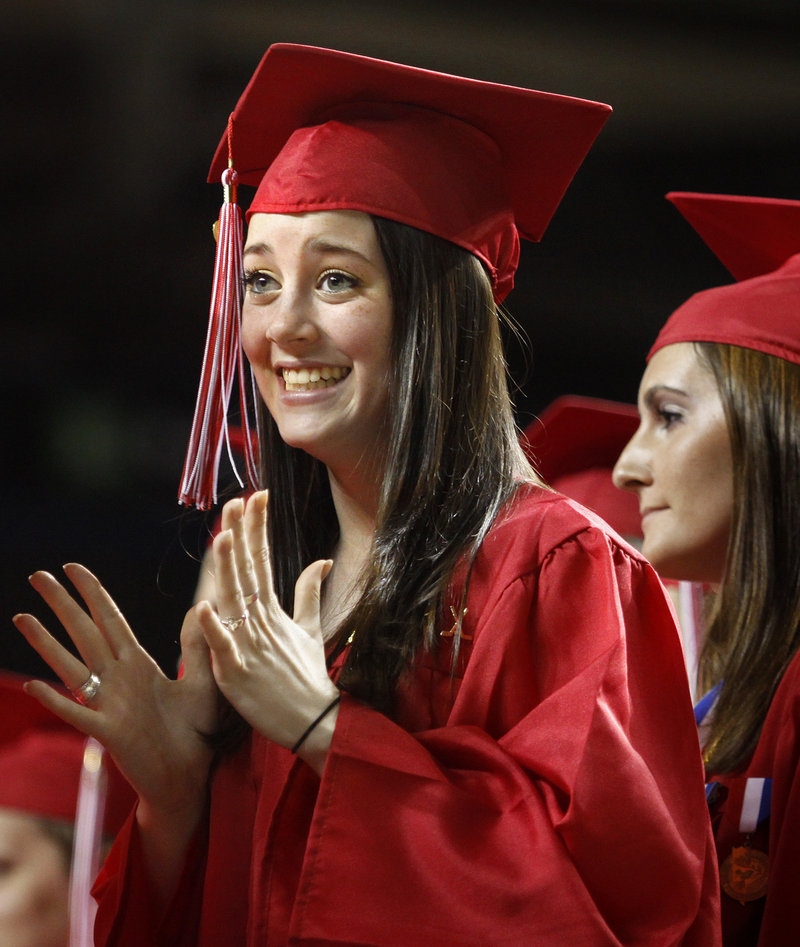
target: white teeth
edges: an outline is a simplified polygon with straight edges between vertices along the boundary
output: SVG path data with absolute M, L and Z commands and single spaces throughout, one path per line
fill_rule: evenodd
M 305 391 L 328 387 L 334 384 L 349 374 L 350 368 L 331 366 L 323 366 L 318 368 L 282 369 L 282 375 L 287 391 Z

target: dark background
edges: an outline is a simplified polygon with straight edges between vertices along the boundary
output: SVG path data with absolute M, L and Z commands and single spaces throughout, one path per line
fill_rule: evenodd
M 100 574 L 150 651 L 170 670 L 174 667 L 181 616 L 191 599 L 208 518 L 182 510 L 174 499 L 193 408 L 205 330 L 213 253 L 210 225 L 219 210 L 220 189 L 204 183 L 208 163 L 234 104 L 267 45 L 280 41 L 327 46 L 473 77 L 605 101 L 615 110 L 539 245 L 524 245 L 521 271 L 507 307 L 529 332 L 530 354 L 510 351 L 522 424 L 563 392 L 633 401 L 648 346 L 669 312 L 694 291 L 730 278 L 663 195 L 670 189 L 799 198 L 800 3 L 771 0 L 650 0 L 567 2 L 319 2 L 100 0 L 7 0 L 0 9 L 3 122 L 3 385 L 0 480 L 5 514 L 0 570 L 3 609 L 0 666 L 50 676 L 9 622 L 15 611 L 41 609 L 25 578 L 35 570 L 80 560 Z

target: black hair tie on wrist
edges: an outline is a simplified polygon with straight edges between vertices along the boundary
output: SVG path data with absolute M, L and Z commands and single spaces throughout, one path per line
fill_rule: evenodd
M 313 721 L 307 728 L 299 739 L 291 749 L 291 753 L 295 754 L 310 734 L 316 727 L 336 705 L 338 705 L 341 699 L 341 695 L 338 695 Z

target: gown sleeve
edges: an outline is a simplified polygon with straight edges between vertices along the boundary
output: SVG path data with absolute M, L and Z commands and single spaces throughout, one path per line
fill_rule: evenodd
M 244 744 L 217 766 L 212 782 L 213 793 L 222 799 L 227 811 L 221 819 L 204 819 L 188 846 L 178 887 L 168 905 L 161 912 L 155 909 L 156 898 L 143 856 L 134 811 L 120 830 L 92 891 L 98 903 L 94 934 L 96 947 L 196 947 L 200 943 L 245 945 L 248 905 L 248 853 L 251 847 L 256 798 L 252 777 L 249 744 Z M 208 890 L 214 891 L 214 911 L 205 910 Z M 238 871 L 230 871 L 230 865 L 237 865 Z
M 476 565 L 469 601 L 473 649 L 446 725 L 413 733 L 345 695 L 314 811 L 291 926 L 292 943 L 557 945 L 712 945 L 719 942 L 716 861 L 704 797 L 702 768 L 677 631 L 664 591 L 649 566 L 601 530 L 589 530 L 561 544 L 528 572 L 520 571 L 513 551 L 499 547 Z

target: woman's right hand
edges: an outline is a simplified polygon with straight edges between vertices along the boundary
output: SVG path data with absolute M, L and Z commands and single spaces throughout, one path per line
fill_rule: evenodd
M 206 805 L 207 781 L 212 752 L 201 734 L 215 731 L 218 722 L 219 692 L 212 675 L 208 648 L 192 608 L 186 617 L 181 634 L 183 673 L 179 680 L 170 680 L 139 644 L 116 604 L 95 576 L 82 565 L 70 564 L 63 569 L 88 608 L 88 614 L 52 574 L 37 571 L 29 580 L 65 628 L 83 661 L 60 644 L 33 615 L 21 614 L 13 618 L 15 626 L 70 690 L 75 691 L 94 673 L 101 681 L 98 692 L 84 707 L 40 680 L 29 683 L 25 688 L 60 718 L 101 742 L 140 797 L 140 823 L 143 808 L 148 820 L 161 826 L 171 825 L 177 836 L 186 838 L 194 829 Z

